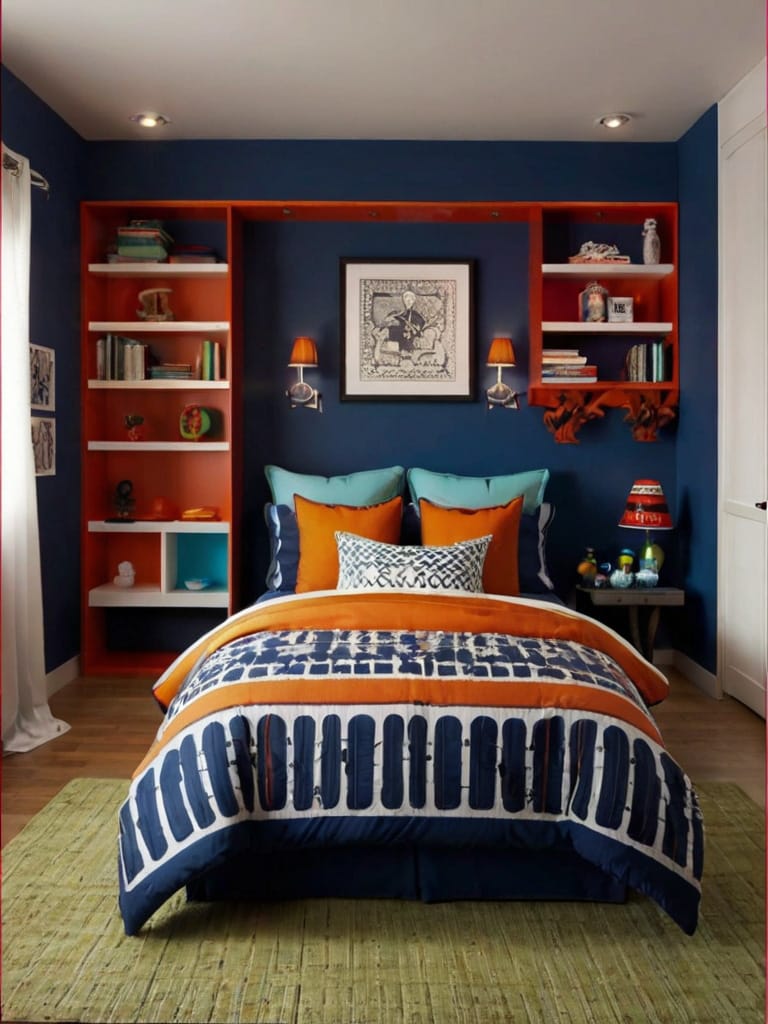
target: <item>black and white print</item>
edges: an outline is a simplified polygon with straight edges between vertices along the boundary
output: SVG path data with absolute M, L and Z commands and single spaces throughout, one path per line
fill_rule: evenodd
M 342 267 L 344 375 L 341 398 L 470 398 L 472 386 L 472 339 L 471 302 L 472 266 L 470 262 L 424 264 L 364 262 L 344 259 Z

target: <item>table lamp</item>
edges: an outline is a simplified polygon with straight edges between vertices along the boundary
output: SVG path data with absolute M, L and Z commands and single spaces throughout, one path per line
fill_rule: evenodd
M 651 532 L 673 529 L 673 523 L 661 485 L 657 480 L 639 479 L 634 482 L 627 499 L 624 512 L 619 522 L 620 527 L 645 530 L 646 535 L 639 557 L 639 569 L 650 569 L 656 572 L 660 571 L 664 558 L 663 550 L 652 540 Z

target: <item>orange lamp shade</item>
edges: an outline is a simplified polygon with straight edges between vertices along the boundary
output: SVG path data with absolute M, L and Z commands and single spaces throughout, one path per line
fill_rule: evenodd
M 487 358 L 487 365 L 492 366 L 515 366 L 516 360 L 512 340 L 504 337 L 496 337 L 492 341 Z
M 661 485 L 658 481 L 647 479 L 640 479 L 635 481 L 628 496 L 624 512 L 619 522 L 619 526 L 631 528 L 650 530 L 669 530 L 673 528 L 673 523 Z
M 316 366 L 318 363 L 318 356 L 315 342 L 310 337 L 298 337 L 294 341 L 288 366 Z

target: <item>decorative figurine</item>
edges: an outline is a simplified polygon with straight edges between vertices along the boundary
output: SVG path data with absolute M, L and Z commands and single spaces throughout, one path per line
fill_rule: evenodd
M 649 588 L 657 586 L 659 577 L 657 572 L 648 568 L 642 568 L 635 574 L 635 582 L 638 587 Z
M 624 571 L 631 572 L 634 564 L 635 556 L 634 552 L 631 549 L 625 548 L 620 551 L 617 561 L 618 568 Z
M 592 241 L 587 241 L 581 245 L 579 253 L 568 258 L 569 263 L 630 263 L 630 257 L 620 253 L 618 248 L 615 244 L 601 243 L 596 243 Z
M 104 521 L 109 522 L 135 522 L 131 515 L 136 502 L 132 496 L 133 486 L 132 481 L 128 480 L 121 480 L 116 487 L 113 502 L 117 515 Z
M 124 420 L 125 425 L 128 431 L 128 436 L 130 440 L 135 441 L 143 440 L 143 432 L 139 429 L 144 422 L 144 417 L 139 414 L 132 413 L 125 415 Z
M 643 231 L 643 262 L 647 265 L 655 265 L 660 263 L 660 248 L 661 244 L 657 231 L 657 221 L 651 217 L 644 220 Z
M 142 309 L 137 309 L 137 315 L 140 320 L 161 322 L 174 320 L 174 314 L 170 309 L 168 297 L 173 291 L 169 288 L 153 288 L 140 291 L 138 297 L 142 305 Z
M 588 547 L 584 556 L 577 567 L 577 572 L 581 578 L 582 585 L 586 587 L 593 587 L 597 573 L 597 565 L 594 548 Z
M 610 576 L 610 584 L 612 588 L 625 589 L 631 587 L 634 581 L 634 575 L 632 572 L 617 568 Z
M 609 579 L 612 567 L 610 562 L 604 562 L 599 565 L 597 573 L 594 580 L 594 587 L 598 589 L 610 586 Z
M 135 581 L 135 572 L 133 564 L 129 561 L 124 561 L 119 563 L 118 568 L 118 574 L 113 579 L 114 585 L 122 587 L 132 587 Z
M 597 282 L 593 281 L 589 283 L 579 295 L 579 317 L 582 322 L 604 322 L 606 318 L 606 299 L 609 291 Z

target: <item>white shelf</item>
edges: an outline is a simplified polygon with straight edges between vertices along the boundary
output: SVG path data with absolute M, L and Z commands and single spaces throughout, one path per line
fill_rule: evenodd
M 97 441 L 88 441 L 88 451 L 117 452 L 175 452 L 179 453 L 196 452 L 226 452 L 230 450 L 229 442 L 197 442 L 191 441 L 165 442 Z
M 88 389 L 121 390 L 181 390 L 185 391 L 198 390 L 228 390 L 230 386 L 229 380 L 220 380 L 212 381 L 196 379 L 173 379 L 113 380 L 102 380 L 92 379 L 88 381 Z
M 548 333 L 593 334 L 640 335 L 664 335 L 672 332 L 673 326 L 671 322 L 635 322 L 625 323 L 562 321 L 544 321 L 542 325 L 542 331 Z
M 94 332 L 120 333 L 124 332 L 132 334 L 137 333 L 168 334 L 179 333 L 192 333 L 225 334 L 230 330 L 230 322 L 214 321 L 155 321 L 134 320 L 130 321 L 89 321 L 88 330 Z
M 112 583 L 108 583 L 89 590 L 88 599 L 89 607 L 193 607 L 228 608 L 229 595 L 226 589 L 212 587 L 202 591 L 190 591 L 183 589 L 164 591 L 157 585 L 138 584 L 131 587 L 121 587 Z
M 205 520 L 194 521 L 188 520 L 175 520 L 163 521 L 137 520 L 133 522 L 110 522 L 102 520 L 88 521 L 88 531 L 92 533 L 182 533 L 199 534 L 203 533 L 220 534 L 228 534 L 230 530 L 230 522 Z
M 673 264 L 659 264 L 653 265 L 625 263 L 624 264 L 610 263 L 551 264 L 542 264 L 542 273 L 544 277 L 555 278 L 588 278 L 592 279 L 637 277 L 649 280 L 659 280 L 673 273 L 675 268 Z
M 88 263 L 88 272 L 98 275 L 122 277 L 150 277 L 165 276 L 173 278 L 208 277 L 225 277 L 230 269 L 227 263 L 206 264 L 188 263 L 157 263 Z

